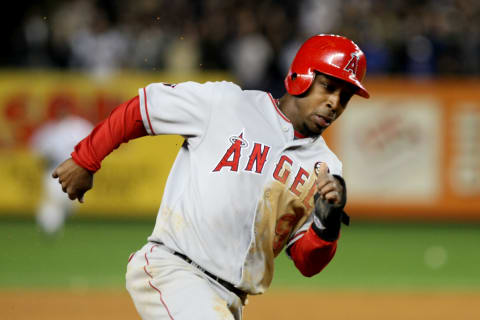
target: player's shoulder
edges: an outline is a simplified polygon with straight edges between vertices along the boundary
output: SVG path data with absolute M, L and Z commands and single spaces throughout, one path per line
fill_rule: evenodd
M 164 82 L 153 83 L 147 86 L 154 90 L 160 90 L 162 91 L 167 90 L 168 92 L 174 92 L 178 90 L 178 92 L 186 93 L 186 92 L 202 94 L 206 94 L 215 96 L 217 94 L 227 95 L 232 94 L 239 94 L 243 91 L 238 85 L 232 82 L 228 81 L 207 81 L 203 82 L 191 81 L 186 81 L 173 84 Z M 175 89 L 172 91 L 170 89 Z
M 241 91 L 242 89 L 236 84 L 232 82 L 223 80 L 225 81 L 207 81 L 203 82 L 191 81 L 180 82 L 176 84 L 163 83 L 163 82 L 159 83 L 159 84 L 172 87 L 185 88 L 189 87 L 194 88 L 200 88 L 198 89 L 205 88 L 218 89 L 236 91 Z
M 212 81 L 210 82 L 206 82 L 200 85 L 207 87 L 212 88 L 212 95 L 218 95 L 221 99 L 231 101 L 242 101 L 246 102 L 251 99 L 255 95 L 256 91 L 247 90 L 243 90 L 239 85 L 233 82 L 229 81 Z
M 214 86 L 223 93 L 224 96 L 236 96 L 240 98 L 254 100 L 258 100 L 259 98 L 264 99 L 262 98 L 268 97 L 268 92 L 263 91 L 259 90 L 254 90 L 248 89 L 246 90 L 237 84 L 229 81 L 220 81 L 216 82 L 212 82 L 208 84 Z
M 201 83 L 191 82 L 193 81 L 187 82 L 188 85 L 193 86 L 209 88 L 212 90 L 220 92 L 223 94 L 241 94 L 243 91 L 241 87 L 235 83 L 228 81 L 222 80 L 224 81 L 208 81 Z

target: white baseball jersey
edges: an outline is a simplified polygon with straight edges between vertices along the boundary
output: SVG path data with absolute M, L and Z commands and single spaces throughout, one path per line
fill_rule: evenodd
M 162 242 L 170 248 L 186 255 L 205 269 L 251 294 L 263 293 L 271 283 L 273 270 L 273 259 L 299 231 L 307 229 L 311 223 L 315 178 L 314 167 L 317 162 L 326 162 L 332 174 L 342 175 L 342 164 L 328 147 L 322 137 L 295 139 L 292 124 L 278 108 L 275 101 L 269 93 L 258 91 L 247 91 L 229 82 L 208 82 L 204 84 L 187 82 L 175 85 L 151 84 L 139 90 L 141 113 L 146 130 L 150 135 L 167 134 L 179 134 L 186 138 L 169 175 L 154 230 L 149 240 Z

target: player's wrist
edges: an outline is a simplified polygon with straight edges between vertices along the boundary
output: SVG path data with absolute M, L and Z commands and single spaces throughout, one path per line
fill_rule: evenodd
M 340 186 L 340 199 L 339 203 L 334 205 L 335 207 L 340 209 L 343 210 L 344 206 L 345 208 L 347 198 L 346 197 L 346 184 L 344 178 L 339 175 L 334 174 L 333 176 L 336 180 L 336 181 Z
M 311 226 L 313 230 L 316 234 L 319 237 L 323 240 L 330 242 L 337 240 L 339 236 L 340 230 L 340 219 L 338 219 L 338 223 L 332 223 L 333 221 L 329 224 L 325 222 L 323 223 L 317 215 L 314 215 L 313 220 L 312 226 Z
M 317 235 L 322 239 L 326 241 L 334 241 L 338 239 L 342 221 L 348 225 L 349 221 L 348 215 L 343 210 L 346 203 L 346 187 L 344 179 L 338 175 L 333 175 L 336 181 L 339 185 L 340 201 L 334 204 L 324 200 L 317 194 L 314 199 L 315 203 L 315 207 L 312 228 Z
M 99 166 L 90 164 L 85 161 L 84 162 L 84 157 L 81 157 L 76 151 L 78 150 L 75 150 L 75 151 L 71 153 L 71 157 L 74 162 L 80 167 L 81 167 L 93 175 L 99 168 Z

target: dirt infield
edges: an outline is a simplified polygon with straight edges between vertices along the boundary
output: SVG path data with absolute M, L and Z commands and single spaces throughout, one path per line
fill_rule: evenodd
M 384 293 L 360 292 L 356 293 L 294 292 L 272 291 L 262 296 L 250 297 L 249 302 L 245 310 L 245 320 L 321 319 L 342 320 L 374 320 L 378 319 L 399 320 L 445 320 L 458 319 L 467 320 L 480 319 L 480 309 L 478 305 L 480 298 L 480 293 Z M 75 320 L 85 319 L 94 320 L 108 320 L 139 319 L 127 293 L 111 292 L 44 292 L 0 291 L 0 319 L 9 320 L 58 320 L 62 319 Z

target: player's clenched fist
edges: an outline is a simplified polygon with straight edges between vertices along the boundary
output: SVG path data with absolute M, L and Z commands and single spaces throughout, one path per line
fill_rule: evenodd
M 92 188 L 93 184 L 93 174 L 87 170 L 75 163 L 73 159 L 69 158 L 61 164 L 55 168 L 52 174 L 52 178 L 57 178 L 62 187 L 63 191 L 68 194 L 69 199 L 73 200 L 78 199 L 82 203 L 85 192 Z
M 339 235 L 341 223 L 349 224 L 349 218 L 343 210 L 346 202 L 346 191 L 344 179 L 339 176 L 330 174 L 327 166 L 324 162 L 315 167 L 315 172 L 317 175 L 316 185 L 317 183 L 317 192 L 314 198 L 315 205 L 314 216 L 314 220 L 312 227 L 317 234 L 323 239 L 329 241 L 333 241 L 337 239 Z

